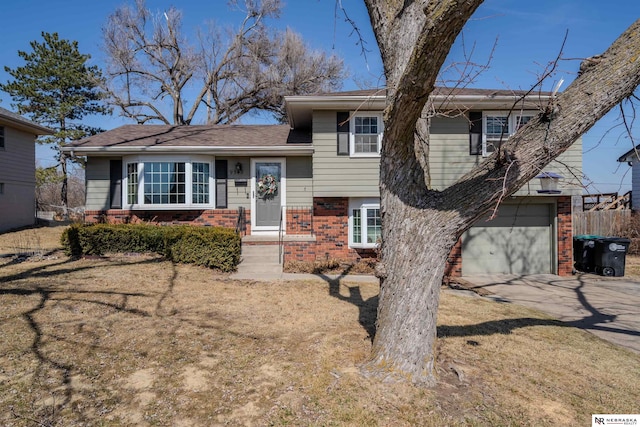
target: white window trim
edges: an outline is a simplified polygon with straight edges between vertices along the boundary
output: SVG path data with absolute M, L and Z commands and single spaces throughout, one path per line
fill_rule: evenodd
M 380 153 L 382 145 L 382 139 L 384 128 L 383 116 L 381 112 L 363 111 L 350 111 L 349 130 L 349 147 L 350 157 L 365 158 L 369 157 L 370 158 L 380 157 Z M 376 117 L 378 120 L 378 128 L 377 149 L 377 153 L 356 153 L 355 148 L 355 117 Z
M 138 210 L 176 210 L 199 209 L 214 209 L 215 203 L 215 158 L 208 156 L 174 156 L 149 155 L 145 156 L 127 156 L 123 157 L 123 170 L 122 191 L 123 209 Z M 144 204 L 144 162 L 160 162 L 185 163 L 185 203 L 181 204 Z M 205 204 L 200 204 L 192 203 L 192 163 L 209 163 L 209 203 Z M 133 204 L 128 204 L 128 182 L 127 165 L 133 163 L 138 163 L 137 203 Z
M 519 117 L 534 117 L 537 113 L 536 111 L 524 110 L 512 111 L 510 115 L 508 111 L 501 110 L 503 111 L 482 111 L 482 156 L 487 157 L 493 153 L 487 151 L 487 141 L 499 141 L 499 139 L 495 139 L 487 140 L 487 117 L 509 117 L 507 124 L 509 130 L 502 136 L 502 141 L 505 141 L 516 132 L 517 121 Z
M 367 233 L 366 228 L 367 227 L 366 220 L 367 219 L 366 212 L 367 209 L 380 209 L 380 200 L 376 198 L 365 199 L 361 198 L 353 198 L 349 200 L 348 234 L 349 248 L 366 249 L 372 249 L 378 247 L 378 243 L 368 243 L 364 241 L 360 243 L 354 243 L 353 234 L 354 227 L 353 226 L 353 210 L 359 209 L 361 212 L 361 217 L 362 237 L 366 237 Z M 366 238 L 361 239 L 366 241 Z

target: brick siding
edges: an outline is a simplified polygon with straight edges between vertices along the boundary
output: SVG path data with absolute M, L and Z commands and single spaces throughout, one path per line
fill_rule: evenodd
M 445 269 L 445 278 L 450 277 L 454 278 L 462 276 L 462 237 L 458 239 L 458 240 L 454 246 L 451 250 L 447 259 Z
M 557 198 L 557 244 L 558 264 L 557 268 L 559 276 L 568 276 L 572 275 L 574 265 L 573 256 L 572 203 L 570 196 L 562 196 Z
M 217 226 L 236 229 L 238 214 L 238 210 L 196 210 L 174 211 L 140 211 L 118 210 L 101 210 L 97 211 L 89 210 L 85 212 L 85 223 L 110 223 L 114 224 L 123 223 L 141 223 L 145 222 L 163 225 L 171 225 L 184 224 L 206 226 Z M 246 234 L 250 234 L 250 210 L 245 210 L 244 220 L 246 225 Z
M 316 237 L 316 242 L 284 242 L 284 261 L 302 261 L 309 262 L 335 259 L 350 262 L 365 258 L 375 258 L 377 254 L 375 249 L 361 249 L 349 248 L 348 237 L 349 199 L 345 197 L 315 197 L 313 203 L 313 215 L 311 219 L 313 226 L 313 231 Z M 293 218 L 297 211 L 293 210 L 287 216 L 287 234 L 291 235 L 300 234 L 304 235 L 308 234 L 307 228 L 301 229 L 299 225 L 301 217 Z M 301 216 L 304 212 L 297 212 Z M 303 219 L 302 223 L 307 223 Z

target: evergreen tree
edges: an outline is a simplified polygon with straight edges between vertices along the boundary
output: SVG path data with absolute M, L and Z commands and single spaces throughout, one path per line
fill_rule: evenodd
M 25 61 L 25 65 L 14 69 L 5 66 L 5 71 L 9 73 L 13 80 L 0 85 L 0 89 L 8 93 L 14 101 L 12 107 L 35 122 L 45 125 L 56 132 L 52 135 L 39 138 L 38 142 L 44 144 L 53 144 L 57 151 L 56 158 L 62 174 L 61 198 L 65 217 L 67 216 L 67 155 L 60 151 L 60 147 L 70 141 L 98 133 L 101 129 L 85 125 L 80 121 L 87 115 L 97 114 L 104 115 L 109 114 L 110 110 L 102 101 L 104 94 L 98 89 L 103 77 L 98 67 L 86 65 L 91 56 L 79 53 L 77 41 L 61 40 L 57 33 L 42 32 L 43 42 L 34 41 L 30 43 L 33 52 L 18 51 L 18 55 Z

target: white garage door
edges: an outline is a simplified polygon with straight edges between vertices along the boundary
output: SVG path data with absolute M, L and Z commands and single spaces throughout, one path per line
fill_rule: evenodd
M 493 273 L 500 274 L 526 274 L 553 273 L 552 266 L 553 249 L 552 240 L 553 232 L 551 210 L 552 204 L 507 204 L 500 207 L 497 217 L 491 221 L 481 220 L 463 235 L 462 246 L 462 274 L 467 275 Z

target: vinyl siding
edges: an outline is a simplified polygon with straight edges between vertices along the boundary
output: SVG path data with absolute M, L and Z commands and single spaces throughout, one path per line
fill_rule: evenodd
M 98 157 L 88 157 L 86 168 L 86 186 L 87 190 L 86 205 L 86 210 L 99 210 L 108 209 L 110 204 L 109 196 L 110 182 L 110 161 L 116 158 Z M 287 159 L 287 204 L 291 206 L 310 206 L 312 202 L 313 174 L 311 157 L 292 157 Z M 250 209 L 251 175 L 249 157 L 216 157 L 217 160 L 227 160 L 227 209 L 236 209 L 241 206 Z M 239 174 L 235 172 L 235 167 L 238 162 L 242 165 L 242 172 Z M 236 185 L 236 181 L 247 181 L 247 186 Z
M 33 184 L 14 181 L 0 181 L 4 183 L 4 189 L 0 197 L 0 232 L 16 228 L 32 225 L 35 223 L 35 190 Z
M 238 207 L 243 207 L 246 209 L 250 209 L 251 204 L 250 197 L 251 186 L 250 171 L 250 157 L 216 157 L 215 160 L 227 160 L 227 209 L 238 209 Z M 237 163 L 240 163 L 242 167 L 242 171 L 240 174 L 236 173 L 235 168 Z M 240 185 L 236 186 L 236 181 L 246 181 L 247 185 L 243 187 Z
M 313 175 L 312 162 L 312 157 L 290 157 L 286 159 L 286 203 L 290 206 L 310 206 L 312 203 Z M 217 157 L 216 160 L 227 160 L 228 164 L 228 209 L 236 209 L 241 206 L 250 209 L 251 205 L 251 159 L 248 157 Z M 238 175 L 235 171 L 235 165 L 239 162 L 242 166 L 242 173 Z M 236 180 L 246 180 L 247 187 L 236 186 Z
M 640 210 L 640 162 L 635 158 L 632 163 L 632 210 L 636 211 Z
M 13 181 L 33 185 L 35 195 L 35 135 L 24 132 L 5 126 L 5 145 L 4 149 L 0 149 L 0 182 Z
M 85 209 L 90 210 L 105 210 L 110 208 L 110 160 L 121 159 L 119 158 L 95 157 L 87 157 L 85 173 L 86 187 L 86 196 Z
M 469 125 L 467 119 L 463 117 L 455 118 L 443 118 L 439 117 L 433 119 L 431 124 L 430 147 L 430 168 L 431 184 L 434 189 L 441 190 L 451 185 L 462 175 L 484 160 L 482 155 L 469 155 Z M 564 177 L 559 186 L 564 194 L 581 194 L 581 183 L 579 178 L 582 174 L 582 140 L 579 139 L 564 153 L 551 163 L 543 170 L 557 173 Z M 537 195 L 540 188 L 539 179 L 534 179 L 519 190 L 515 195 Z
M 337 118 L 335 111 L 313 111 L 313 142 L 314 146 L 313 165 L 313 197 L 379 197 L 379 157 L 371 158 L 352 158 L 348 156 L 337 156 L 337 147 L 336 124 Z
M 286 165 L 286 180 L 287 189 L 286 202 L 287 206 L 311 206 L 313 202 L 313 187 L 314 189 L 312 157 L 288 157 Z
M 10 229 L 35 224 L 35 136 L 15 129 L 5 125 L 4 129 L 5 139 L 4 149 L 0 149 L 0 183 L 4 183 L 4 192 L 0 196 L 0 232 Z
M 441 118 L 437 117 L 431 120 L 429 151 L 429 157 L 431 184 L 432 188 L 441 190 L 451 185 L 460 177 L 482 161 L 482 156 L 469 154 L 469 123 L 465 117 L 453 118 Z

